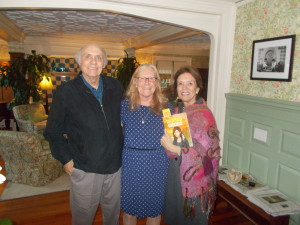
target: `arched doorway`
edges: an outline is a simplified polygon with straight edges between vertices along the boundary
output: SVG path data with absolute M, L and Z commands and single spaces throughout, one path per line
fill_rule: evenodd
M 72 1 L 72 4 L 58 0 L 47 1 L 27 0 L 29 1 L 15 0 L 3 2 L 0 7 L 0 10 L 15 9 L 33 9 L 62 10 L 66 9 L 73 10 L 108 11 L 160 21 L 165 23 L 197 30 L 207 33 L 211 39 L 211 46 L 209 68 L 209 74 L 207 100 L 208 104 L 215 116 L 221 135 L 222 142 L 225 122 L 225 93 L 229 92 L 230 78 L 234 31 L 236 7 L 234 3 L 225 2 L 214 2 L 210 0 L 191 0 L 187 2 L 168 0 L 163 1 L 155 0 L 150 2 L 146 0 L 126 0 L 104 1 L 92 0 L 88 1 L 76 0 Z

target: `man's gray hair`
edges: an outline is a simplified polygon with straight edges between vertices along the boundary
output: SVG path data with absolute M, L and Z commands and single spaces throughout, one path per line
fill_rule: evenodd
M 103 68 L 105 68 L 108 62 L 107 57 L 106 51 L 102 48 L 96 44 L 88 44 L 84 46 L 79 49 L 75 56 L 76 63 L 77 62 L 80 66 L 81 62 L 82 50 L 88 46 L 93 45 L 97 46 L 101 51 L 102 52 L 103 62 Z

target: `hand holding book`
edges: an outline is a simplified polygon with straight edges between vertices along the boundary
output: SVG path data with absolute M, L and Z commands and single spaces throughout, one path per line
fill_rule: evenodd
M 164 133 L 165 132 L 161 139 L 161 143 L 164 148 L 169 151 L 178 155 L 180 155 L 181 149 L 179 146 L 174 145 L 172 140 L 170 136 L 165 129 Z

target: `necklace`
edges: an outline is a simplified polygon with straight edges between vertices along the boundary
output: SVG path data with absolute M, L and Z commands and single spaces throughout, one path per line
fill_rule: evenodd
M 145 115 L 142 114 L 142 110 L 141 106 L 138 110 L 139 113 L 141 118 L 141 123 L 144 124 L 147 118 L 150 114 L 150 109 L 147 108 L 147 111 Z

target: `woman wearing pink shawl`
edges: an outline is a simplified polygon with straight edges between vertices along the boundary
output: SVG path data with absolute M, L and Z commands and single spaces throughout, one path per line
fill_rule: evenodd
M 173 89 L 182 103 L 175 109 L 175 113 L 187 112 L 187 114 L 193 143 L 193 147 L 181 147 L 174 145 L 171 138 L 166 132 L 162 138 L 161 143 L 165 148 L 168 155 L 171 159 L 168 172 L 168 176 L 164 216 L 164 220 L 171 225 L 199 225 L 208 224 L 208 218 L 213 208 L 214 202 L 216 198 L 216 190 L 218 167 L 220 152 L 218 132 L 214 118 L 212 113 L 207 106 L 205 101 L 199 97 L 202 86 L 202 80 L 199 72 L 188 65 L 179 69 L 174 76 L 174 85 Z

